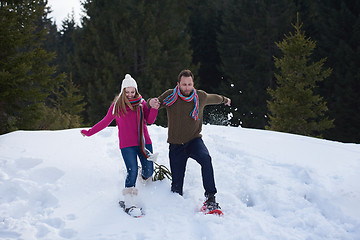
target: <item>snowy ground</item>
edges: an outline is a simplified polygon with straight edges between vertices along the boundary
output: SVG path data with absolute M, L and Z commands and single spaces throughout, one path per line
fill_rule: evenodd
M 217 198 L 226 216 L 201 215 L 198 211 L 204 198 L 199 166 L 192 159 L 188 162 L 183 197 L 170 193 L 170 180 L 154 182 L 146 186 L 138 184 L 141 204 L 146 211 L 147 216 L 137 219 L 129 217 L 118 206 L 126 172 L 118 146 L 117 129 L 112 126 L 89 138 L 82 137 L 78 129 L 58 131 L 18 131 L 0 136 L 0 239 L 47 239 L 51 240 L 62 239 L 97 240 L 184 239 L 199 240 L 228 239 L 300 240 L 339 239 L 343 240 L 360 239 L 360 145 L 335 142 L 269 131 L 206 125 L 203 129 L 203 138 L 212 156 L 218 192 Z M 157 126 L 149 126 L 155 152 L 160 152 L 158 162 L 168 166 L 167 129 Z

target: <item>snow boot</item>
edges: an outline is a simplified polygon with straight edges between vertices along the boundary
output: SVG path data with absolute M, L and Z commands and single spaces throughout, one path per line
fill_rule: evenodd
M 141 176 L 140 180 L 143 185 L 145 186 L 152 182 L 152 177 L 146 178 L 145 177 L 141 175 Z
M 220 204 L 216 202 L 215 197 L 214 195 L 210 195 L 207 199 L 204 204 L 209 211 L 211 211 L 216 209 L 220 209 L 222 208 L 218 205 Z
M 200 210 L 202 212 L 205 214 L 214 214 L 219 216 L 223 216 L 223 212 L 220 210 L 221 208 L 217 202 L 216 203 L 215 196 L 213 195 L 209 195 L 206 200 L 203 204 L 203 205 Z
M 139 182 L 143 185 L 146 186 L 150 183 L 152 182 L 152 176 L 148 177 L 150 178 L 145 178 L 142 174 L 142 167 L 140 166 L 138 166 L 138 171 L 137 182 Z
M 120 201 L 119 203 L 126 213 L 133 217 L 140 217 L 144 215 L 142 208 L 136 207 L 136 198 L 138 194 L 138 189 L 134 187 L 129 187 L 131 188 L 124 188 L 122 192 L 124 197 L 124 201 Z

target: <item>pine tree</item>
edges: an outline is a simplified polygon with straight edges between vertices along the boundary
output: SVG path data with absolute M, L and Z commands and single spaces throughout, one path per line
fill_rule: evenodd
M 239 1 L 234 0 L 225 2 L 221 28 L 218 31 L 218 48 L 221 59 L 221 68 L 225 80 L 222 85 L 222 92 L 232 99 L 232 125 L 254 128 L 264 128 L 267 122 L 266 113 L 266 102 L 267 94 L 266 89 L 273 84 L 273 74 L 274 68 L 272 60 L 272 56 L 276 53 L 275 42 L 281 39 L 281 34 L 288 30 L 292 17 L 295 12 L 295 7 L 292 0 L 270 1 L 261 0 L 257 1 L 249 0 L 243 0 Z
M 280 42 L 276 43 L 283 55 L 281 58 L 274 57 L 276 67 L 280 72 L 275 74 L 277 86 L 275 90 L 268 87 L 268 91 L 272 99 L 268 102 L 269 116 L 270 120 L 267 129 L 303 135 L 320 137 L 322 132 L 326 129 L 333 127 L 333 120 L 329 120 L 325 115 L 328 109 L 322 97 L 314 94 L 314 90 L 317 86 L 317 83 L 323 80 L 331 74 L 331 68 L 322 70 L 325 60 L 324 58 L 317 62 L 310 63 L 312 53 L 317 43 L 306 37 L 301 30 L 302 25 L 299 24 L 299 16 L 296 25 L 293 25 L 295 29 L 294 33 L 290 33 Z
M 329 116 L 335 119 L 334 123 L 335 127 L 324 132 L 324 138 L 347 142 L 353 142 L 360 143 L 360 73 L 359 75 L 360 53 L 359 43 L 360 35 L 360 2 L 352 0 L 344 0 L 340 1 L 334 0 L 321 0 L 315 1 L 317 8 L 317 15 L 313 22 L 316 32 L 312 36 L 318 40 L 318 47 L 315 54 L 320 57 L 327 56 L 327 65 L 333 69 L 331 76 L 321 83 L 321 87 L 318 92 L 326 99 L 329 109 Z
M 62 23 L 62 27 L 57 36 L 58 40 L 57 51 L 56 63 L 58 67 L 57 69 L 59 73 L 66 73 L 68 78 L 73 74 L 75 62 L 74 57 L 75 50 L 74 33 L 78 30 L 75 23 L 74 14 L 67 17 Z M 76 78 L 77 76 L 73 77 Z
M 73 82 L 71 72 L 69 78 L 64 76 L 64 81 L 57 83 L 54 90 L 50 100 L 52 104 L 53 108 L 57 109 L 61 114 L 66 115 L 66 117 L 70 121 L 62 126 L 60 125 L 56 126 L 60 129 L 63 128 L 70 128 L 79 127 L 82 123 L 81 113 L 85 110 L 86 103 L 83 102 L 84 98 L 81 94 L 79 89 Z
M 1 16 L 0 27 L 0 127 L 0 134 L 18 129 L 62 129 L 72 127 L 79 127 L 81 123 L 81 119 L 78 115 L 83 109 L 84 103 L 81 103 L 82 96 L 78 93 L 78 89 L 70 82 L 65 81 L 67 78 L 65 74 L 58 74 L 56 71 L 56 51 L 58 44 L 58 35 L 56 27 L 47 16 L 51 9 L 47 5 L 47 1 L 42 0 L 36 1 L 22 0 L 24 1 L 1 1 L 0 16 Z M 57 100 L 57 105 L 52 102 Z
M 42 117 L 43 113 L 40 107 L 50 93 L 56 79 L 51 76 L 55 73 L 55 67 L 51 67 L 49 64 L 54 57 L 54 53 L 49 53 L 42 48 L 42 44 L 46 33 L 46 29 L 42 28 L 40 24 L 46 14 L 45 7 L 46 3 L 42 0 L 34 1 L 22 0 L 24 1 L 1 1 L 0 4 L 0 107 L 0 116 L 1 120 L 0 133 L 3 133 L 17 129 L 33 129 L 36 124 Z
M 190 36 L 185 32 L 188 16 L 184 1 L 163 0 L 159 2 L 140 0 L 94 0 L 92 1 L 85 1 L 83 5 L 87 15 L 82 20 L 82 28 L 77 32 L 75 40 L 76 45 L 75 56 L 77 73 L 74 72 L 74 82 L 86 93 L 87 111 L 87 119 L 90 123 L 94 123 L 102 118 L 114 97 L 119 93 L 122 80 L 126 73 L 130 73 L 137 81 L 140 93 L 146 98 L 157 96 L 167 89 L 175 86 L 177 74 L 184 68 L 191 68 Z
M 193 52 L 192 58 L 193 60 L 193 64 L 200 66 L 196 78 L 196 82 L 199 83 L 198 87 L 210 93 L 213 92 L 217 92 L 218 89 L 222 80 L 222 75 L 221 70 L 219 67 L 221 62 L 219 53 L 217 47 L 217 29 L 219 29 L 221 25 L 221 18 L 223 10 L 221 6 L 222 0 L 214 0 L 208 1 L 197 0 L 189 2 L 190 18 L 188 27 L 191 37 L 191 45 Z

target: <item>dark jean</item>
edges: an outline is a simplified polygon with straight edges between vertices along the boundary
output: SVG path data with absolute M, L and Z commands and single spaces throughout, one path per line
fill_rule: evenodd
M 154 170 L 153 163 L 152 161 L 148 161 L 142 154 L 140 149 L 139 146 L 133 146 L 135 147 L 130 147 L 122 148 L 121 151 L 127 170 L 127 176 L 125 182 L 125 186 L 126 188 L 131 187 L 135 187 L 137 175 L 138 175 L 138 165 L 137 158 L 138 156 L 142 167 L 142 175 L 144 178 L 148 178 L 152 176 Z M 151 153 L 153 152 L 152 145 L 153 144 L 147 144 L 146 147 Z
M 188 158 L 190 157 L 197 161 L 201 166 L 201 170 L 203 186 L 205 190 L 205 196 L 215 195 L 217 191 L 215 185 L 214 174 L 211 157 L 202 139 L 203 138 L 196 138 L 184 144 L 169 144 L 169 150 L 170 166 L 172 174 L 172 182 L 171 191 L 175 192 L 181 195 L 183 194 L 183 188 L 186 166 Z

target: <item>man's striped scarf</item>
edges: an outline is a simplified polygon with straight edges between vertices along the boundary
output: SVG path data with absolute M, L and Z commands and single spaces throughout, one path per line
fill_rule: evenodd
M 141 103 L 143 100 L 142 96 L 140 94 L 138 98 L 130 99 L 129 100 L 129 101 L 135 109 L 136 107 L 137 115 L 137 120 L 139 136 L 138 135 L 139 142 L 139 146 L 142 153 L 146 158 L 149 158 L 152 154 L 145 146 L 144 127 L 144 117 L 143 106 Z
M 174 89 L 174 90 L 170 95 L 165 98 L 163 103 L 167 106 L 170 106 L 175 103 L 179 96 L 182 100 L 183 100 L 187 102 L 194 101 L 194 105 L 195 105 L 193 110 L 190 114 L 191 117 L 195 120 L 199 120 L 199 116 L 198 118 L 199 112 L 199 98 L 197 94 L 195 87 L 191 95 L 187 97 L 182 95 L 180 91 L 178 84 Z

